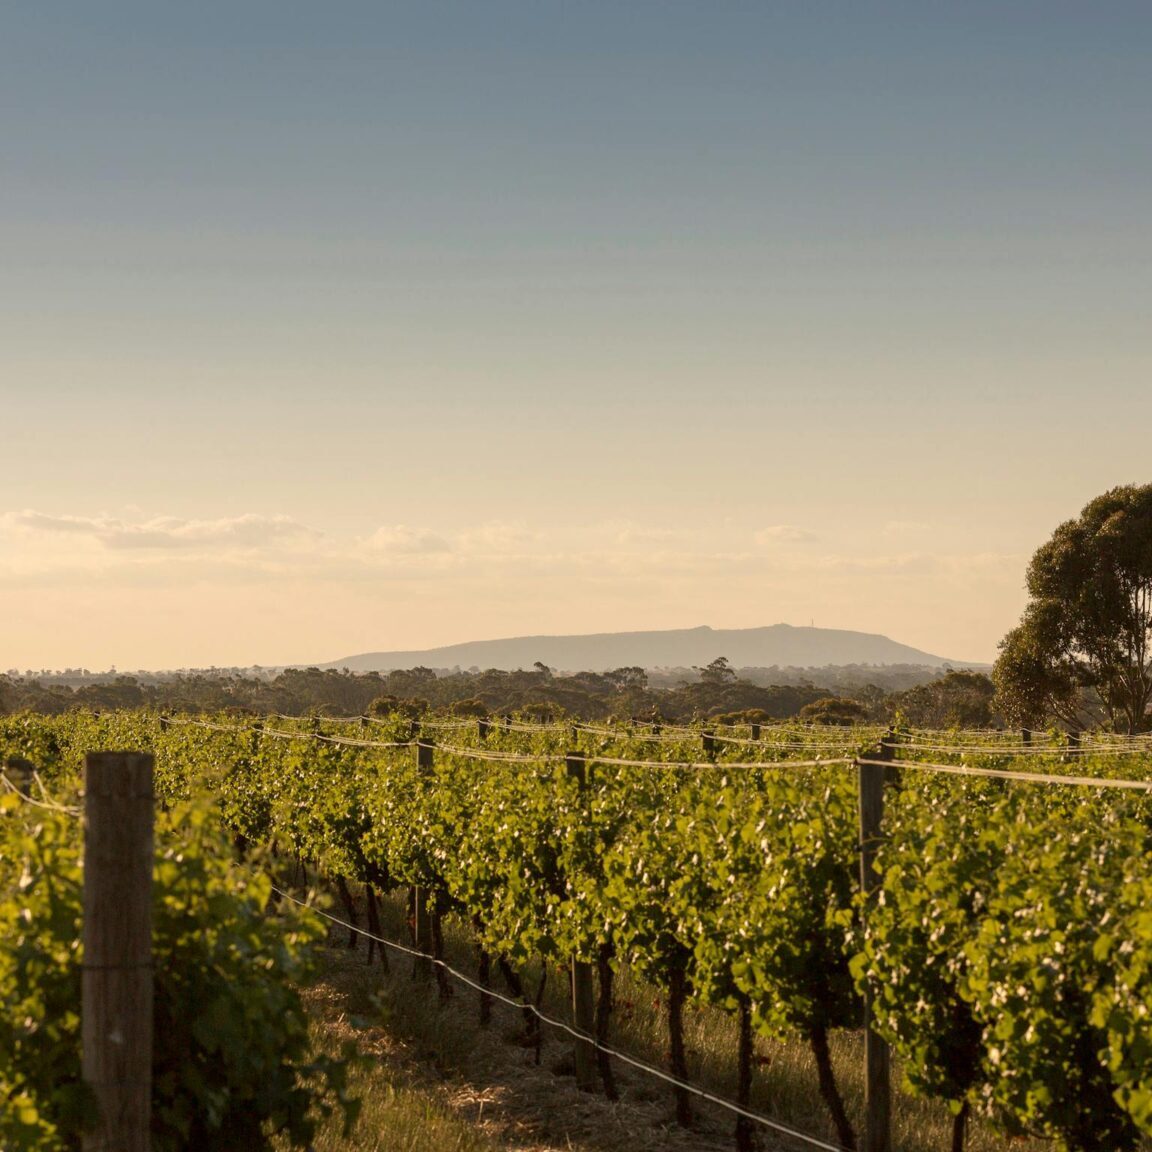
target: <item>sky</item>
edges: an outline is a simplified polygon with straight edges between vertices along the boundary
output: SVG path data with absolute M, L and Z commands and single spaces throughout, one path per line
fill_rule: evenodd
M 293 663 L 511 635 L 788 623 L 876 632 L 955 660 L 989 661 L 1024 607 L 1026 562 L 1057 526 L 1110 486 L 1152 482 L 1152 69 L 1152 8 L 1145 0 L 810 3 L 763 0 L 422 0 L 418 3 L 273 0 L 72 3 L 11 5 L 0 20 L 0 668 L 161 668 Z

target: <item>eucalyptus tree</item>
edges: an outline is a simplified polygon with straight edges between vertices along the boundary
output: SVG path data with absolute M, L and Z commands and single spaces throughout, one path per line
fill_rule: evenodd
M 1152 693 L 1152 484 L 1116 487 L 1091 501 L 1077 518 L 1060 525 L 1049 540 L 1036 551 L 1027 571 L 1027 588 L 1031 598 L 1020 624 L 1003 639 L 994 672 L 998 703 L 1005 715 L 1019 723 L 1036 724 L 1052 716 L 1077 729 L 1096 719 L 1095 710 L 1114 727 L 1132 733 L 1148 728 Z

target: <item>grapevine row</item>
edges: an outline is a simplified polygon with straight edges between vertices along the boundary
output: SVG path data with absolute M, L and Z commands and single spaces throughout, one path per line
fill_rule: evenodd
M 1141 793 L 928 774 L 908 765 L 889 792 L 874 898 L 859 894 L 856 779 L 839 754 L 866 753 L 849 732 L 815 736 L 798 728 L 782 741 L 719 741 L 701 764 L 701 733 L 550 729 L 446 730 L 430 766 L 417 763 L 406 721 L 375 725 L 356 741 L 346 725 L 280 720 L 267 730 L 225 719 L 216 724 L 168 723 L 141 713 L 51 721 L 29 718 L 4 724 L 4 742 L 42 765 L 67 764 L 77 750 L 114 743 L 156 751 L 158 788 L 173 804 L 208 784 L 241 842 L 276 844 L 318 865 L 339 884 L 362 883 L 375 893 L 403 885 L 429 894 L 434 920 L 458 913 L 474 925 L 484 954 L 513 973 L 531 958 L 593 963 L 601 975 L 601 1034 L 607 1036 L 612 972 L 625 962 L 665 991 L 674 1075 L 686 1075 L 680 1020 L 690 997 L 736 1013 L 744 1033 L 803 1038 L 813 1051 L 836 1140 L 849 1149 L 857 1140 L 827 1053 L 830 1030 L 860 1026 L 861 991 L 870 990 L 877 1024 L 899 1055 L 907 1088 L 947 1103 L 954 1116 L 954 1147 L 961 1148 L 970 1112 L 988 1116 L 1007 1130 L 1050 1137 L 1066 1150 L 1131 1149 L 1152 1129 L 1152 937 L 1149 798 Z M 1143 748 L 1069 754 L 1057 746 L 1024 762 L 984 738 L 935 735 L 934 755 L 956 765 L 1024 768 L 1053 776 L 1147 779 L 1150 765 Z M 565 771 L 564 755 L 575 752 L 588 767 L 585 788 Z M 811 762 L 796 768 L 797 744 Z

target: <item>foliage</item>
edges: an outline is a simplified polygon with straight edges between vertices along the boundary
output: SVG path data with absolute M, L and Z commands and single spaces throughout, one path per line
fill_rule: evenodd
M 972 729 L 992 726 L 998 720 L 993 709 L 995 686 L 991 678 L 983 673 L 967 670 L 949 670 L 944 676 L 927 684 L 917 686 L 894 695 L 889 702 L 890 708 L 898 710 L 909 724 L 927 729 Z
M 1077 689 L 1093 689 L 1115 725 L 1132 734 L 1149 726 L 1148 706 L 1152 698 L 1152 485 L 1116 487 L 1088 503 L 1078 519 L 1065 522 L 1033 556 L 1026 577 L 1031 600 L 1020 625 L 1005 638 L 995 673 L 1005 709 L 1018 715 L 1033 715 L 1042 710 L 1063 718 L 1078 701 Z
M 188 1148 L 215 1150 L 272 1148 L 271 1135 L 279 1132 L 292 1148 L 307 1148 L 318 1116 L 339 1107 L 350 1124 L 357 1107 L 346 1095 L 344 1062 L 324 1057 L 311 1059 L 307 1023 L 297 986 L 309 970 L 309 949 L 324 932 L 316 915 L 295 909 L 269 916 L 270 882 L 232 862 L 230 847 L 217 820 L 203 803 L 178 805 L 158 819 L 154 890 L 155 980 L 152 1141 L 158 1152 Z M 80 1078 L 80 849 L 74 817 L 29 808 L 25 801 L 9 795 L 0 801 L 0 960 L 0 1145 L 11 1151 L 73 1149 L 95 1104 Z
M 95 1102 L 81 1082 L 79 1062 L 80 1000 L 79 937 L 81 893 L 79 861 L 72 828 L 63 816 L 45 813 L 39 821 L 29 821 L 26 803 L 13 794 L 0 796 L 0 1004 L 0 1146 L 13 1152 L 54 1152 L 70 1147 Z
M 726 657 L 720 656 L 705 666 L 694 668 L 698 673 L 702 683 L 710 685 L 726 685 L 735 682 L 738 677 L 735 669 L 731 667 L 730 663 Z
M 968 970 L 967 947 L 975 935 L 988 899 L 988 884 L 1004 854 L 990 810 L 1001 791 L 996 783 L 965 782 L 957 786 L 950 783 L 890 794 L 885 833 L 875 866 L 881 881 L 881 897 L 870 904 L 861 927 L 852 968 L 861 989 L 871 991 L 875 1023 L 901 1057 L 905 1086 L 913 1093 L 941 1098 L 957 1113 L 982 1082 L 982 1028 L 960 991 Z
M 1124 859 L 1130 850 L 1141 852 L 1142 830 L 1126 827 L 1114 813 L 1096 812 L 1094 821 L 1056 811 L 1043 820 L 1021 810 L 1014 821 L 997 821 L 999 837 L 1006 846 L 979 930 L 967 947 L 970 963 L 961 991 L 984 1026 L 984 1059 L 990 1071 L 982 1097 L 1025 1129 L 1056 1140 L 1058 1147 L 1075 1152 L 1122 1152 L 1137 1146 L 1139 1131 L 1115 1096 L 1116 1086 L 1102 1057 L 1108 1037 L 1094 1021 L 1094 1001 L 1112 983 L 1111 960 L 1099 923 L 1115 908 Z
M 866 707 L 857 701 L 851 699 L 835 697 L 826 697 L 801 707 L 798 718 L 803 722 L 825 725 L 850 726 L 867 720 L 868 711 Z
M 944 1101 L 962 1122 L 971 1107 L 1010 1131 L 1042 1134 L 1071 1152 L 1130 1147 L 1138 1134 L 1152 1133 L 1152 894 L 1152 800 L 1140 794 L 1047 783 L 932 775 L 905 761 L 889 794 L 874 894 L 860 895 L 854 773 L 845 761 L 879 739 L 880 729 L 768 725 L 752 740 L 749 714 L 705 738 L 704 729 L 663 724 L 539 725 L 431 713 L 420 718 L 420 739 L 441 742 L 418 763 L 403 716 L 350 723 L 319 717 L 273 724 L 161 722 L 152 714 L 0 719 L 0 753 L 52 756 L 50 772 L 66 774 L 81 748 L 98 746 L 151 747 L 158 756 L 157 784 L 166 802 L 177 804 L 210 779 L 224 817 L 248 843 L 275 842 L 343 879 L 426 888 L 438 913 L 461 911 L 477 929 L 483 947 L 509 962 L 619 959 L 643 972 L 667 997 L 673 1071 L 681 1077 L 690 1058 L 675 1030 L 688 995 L 752 1017 L 762 1034 L 808 1036 L 842 1145 L 852 1141 L 827 1058 L 827 1030 L 859 1023 L 858 989 L 873 992 L 876 1022 L 901 1057 L 908 1089 Z M 1137 781 L 1149 778 L 1148 741 L 1108 737 L 1113 747 L 1040 734 L 1022 759 L 1017 736 L 984 731 L 924 740 L 939 763 Z
M 179 713 L 244 715 L 388 715 L 400 708 L 413 719 L 431 709 L 451 709 L 457 702 L 469 708 L 463 715 L 522 714 L 548 704 L 553 714 L 601 720 L 612 716 L 662 718 L 673 722 L 755 709 L 776 720 L 793 717 L 805 703 L 854 689 L 860 700 L 884 692 L 867 681 L 882 681 L 894 689 L 933 678 L 933 670 L 916 666 L 885 668 L 827 668 L 815 670 L 820 687 L 813 684 L 806 669 L 731 669 L 701 680 L 689 668 L 672 677 L 633 666 L 606 671 L 559 675 L 543 666 L 525 670 L 433 670 L 424 668 L 354 674 L 338 669 L 287 669 L 277 674 L 232 672 L 160 673 L 128 677 L 80 672 L 19 677 L 0 675 L 0 714 L 29 710 L 52 715 L 83 709 L 106 711 L 145 707 Z
M 993 671 L 997 706 L 1011 723 L 1022 728 L 1042 727 L 1050 717 L 1054 717 L 1076 732 L 1092 721 L 1087 695 L 1078 685 L 1076 665 L 1070 657 L 1053 655 L 1059 650 L 1058 621 L 1048 605 L 1030 605 L 1025 611 L 1021 624 L 1007 633 L 999 645 L 1000 654 Z

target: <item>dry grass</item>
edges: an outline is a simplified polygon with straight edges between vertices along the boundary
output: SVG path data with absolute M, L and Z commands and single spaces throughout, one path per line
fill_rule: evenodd
M 463 1152 L 646 1152 L 658 1149 L 707 1152 L 732 1149 L 733 1117 L 712 1105 L 700 1103 L 695 1127 L 688 1132 L 675 1125 L 670 1088 L 651 1077 L 616 1064 L 622 1099 L 616 1103 L 578 1091 L 571 1073 L 570 1043 L 561 1034 L 545 1032 L 538 1065 L 534 1047 L 525 1046 L 521 1014 L 496 1004 L 491 1025 L 481 1029 L 477 994 L 459 986 L 449 1001 L 441 1005 L 434 983 L 414 980 L 410 960 L 392 955 L 390 975 L 367 963 L 363 938 L 356 952 L 345 948 L 346 934 L 340 929 L 325 953 L 325 977 L 307 993 L 320 1044 L 333 1050 L 350 1037 L 371 1060 L 356 1073 L 356 1086 L 366 1103 L 356 1133 L 346 1141 L 333 1126 L 316 1143 L 317 1152 L 459 1150 Z M 814 1063 L 805 1045 L 761 1042 L 753 1108 L 796 1128 L 834 1143 L 834 1134 L 817 1091 Z M 735 1096 L 736 1022 L 725 1013 L 702 1007 L 687 1012 L 686 1033 L 692 1079 L 720 1095 Z M 663 1009 L 657 992 L 625 971 L 618 977 L 614 1045 L 652 1063 L 662 1065 L 668 1044 Z M 934 1152 L 949 1145 L 950 1119 L 944 1107 L 896 1093 L 893 1102 L 893 1146 L 901 1152 Z M 863 1100 L 861 1037 L 846 1033 L 833 1037 L 833 1055 L 849 1111 L 859 1128 Z M 446 925 L 446 958 L 454 967 L 474 975 L 476 957 L 465 925 Z M 548 1015 L 568 1019 L 566 980 L 552 972 L 542 1004 Z M 969 1138 L 969 1152 L 1003 1152 L 1009 1141 L 976 1124 Z M 382 909 L 386 936 L 406 940 L 405 908 L 388 901 Z M 765 1131 L 759 1139 L 765 1151 L 805 1148 L 804 1144 Z M 1012 1152 L 1033 1152 L 1049 1145 L 1013 1140 Z M 525 985 L 534 990 L 541 971 L 530 968 Z
M 355 1075 L 356 1090 L 365 1098 L 364 1112 L 353 1136 L 345 1141 L 333 1123 L 316 1143 L 317 1152 L 461 1150 L 523 1152 L 645 1152 L 649 1150 L 729 1149 L 725 1127 L 689 1133 L 676 1130 L 669 1101 L 643 1084 L 617 1104 L 579 1091 L 567 1065 L 567 1046 L 545 1038 L 538 1066 L 534 1047 L 524 1045 L 519 1012 L 496 1009 L 490 1028 L 479 1028 L 476 998 L 460 994 L 444 1005 L 439 1004 L 434 984 L 426 988 L 412 978 L 410 965 L 394 963 L 391 977 L 365 965 L 365 951 L 350 952 L 338 946 L 325 952 L 325 977 L 306 994 L 316 1025 L 319 1045 L 334 1052 L 350 1037 L 370 1059 Z
M 362 1102 L 362 1110 L 353 1134 L 346 1138 L 336 1120 L 325 1123 L 314 1145 L 315 1152 L 466 1152 L 495 1152 L 507 1146 L 488 1138 L 480 1121 L 483 1108 L 462 1115 L 403 1043 L 370 1019 L 375 1012 L 364 993 L 364 970 L 352 971 L 348 958 L 334 951 L 328 959 L 325 978 L 306 992 L 306 1001 L 314 1023 L 317 1046 L 330 1054 L 338 1054 L 351 1039 L 364 1059 L 352 1072 L 352 1091 Z

